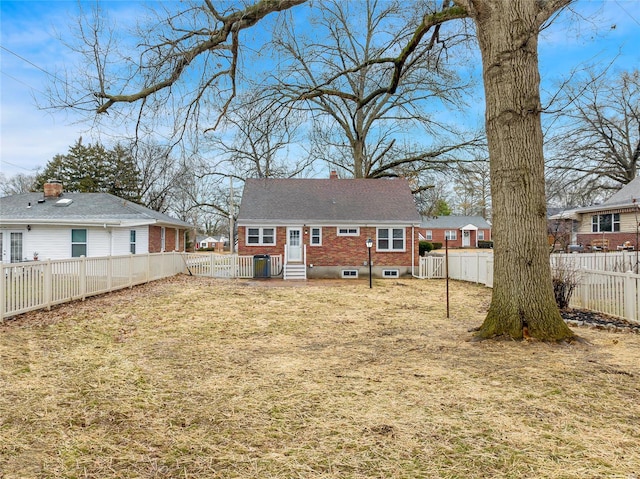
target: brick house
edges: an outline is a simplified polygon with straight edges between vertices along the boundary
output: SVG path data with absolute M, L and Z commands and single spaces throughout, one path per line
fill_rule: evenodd
M 441 243 L 444 247 L 446 238 L 448 238 L 448 246 L 452 248 L 477 248 L 479 241 L 491 241 L 491 226 L 485 219 L 480 216 L 438 216 L 436 217 L 424 216 L 420 225 L 420 239 L 435 243 Z
M 379 179 L 339 179 L 333 172 L 330 179 L 250 179 L 246 181 L 237 220 L 238 234 L 238 254 L 243 255 L 283 255 L 283 272 L 270 272 L 273 276 L 282 273 L 285 279 L 324 278 L 356 278 L 369 273 L 367 239 L 372 239 L 371 258 L 373 276 L 397 277 L 411 274 L 418 263 L 418 229 L 420 220 L 408 182 L 401 178 Z
M 636 249 L 638 245 L 640 218 L 640 177 L 637 177 L 601 204 L 563 211 L 549 218 L 553 220 L 570 220 L 576 223 L 573 228 L 576 245 L 580 245 L 586 250 L 607 250 Z
M 91 257 L 152 253 L 167 251 L 182 251 L 186 250 L 187 232 L 194 229 L 191 224 L 106 193 L 65 193 L 61 183 L 51 182 L 46 184 L 44 193 L 25 193 L 0 198 L 0 262 L 29 261 L 35 259 L 65 259 L 82 256 Z

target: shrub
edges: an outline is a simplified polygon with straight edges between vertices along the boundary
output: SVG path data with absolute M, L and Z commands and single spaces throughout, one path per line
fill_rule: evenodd
M 554 293 L 556 302 L 559 308 L 562 309 L 568 308 L 571 297 L 580 279 L 578 270 L 573 266 L 564 262 L 559 262 L 552 268 L 552 276 Z
M 487 240 L 480 240 L 476 243 L 478 243 L 478 248 L 493 248 L 493 241 Z
M 432 243 L 433 247 L 433 250 L 437 250 L 442 249 L 443 245 L 441 242 L 434 242 Z
M 422 256 L 434 249 L 433 245 L 431 242 L 427 241 L 419 241 L 419 255 Z

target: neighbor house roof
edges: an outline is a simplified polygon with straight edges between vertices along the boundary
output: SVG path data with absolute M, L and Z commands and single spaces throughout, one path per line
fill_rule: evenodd
M 44 197 L 43 193 L 25 193 L 0 198 L 0 224 L 44 224 L 67 225 L 103 225 L 119 227 L 126 227 L 156 224 L 160 226 L 168 226 L 186 228 L 193 228 L 191 224 L 107 193 L 64 193 L 58 197 Z
M 419 224 L 420 220 L 408 182 L 403 178 L 381 179 L 249 179 L 245 183 L 237 224 L 257 224 L 267 222 L 271 224 L 298 224 L 302 223 L 331 224 Z
M 481 216 L 455 216 L 423 216 L 420 227 L 427 229 L 460 229 L 464 227 L 473 226 L 477 227 L 479 229 L 490 229 L 491 225 Z
M 640 203 L 640 177 L 637 177 L 601 204 L 571 209 L 567 209 L 553 215 L 549 219 L 571 219 L 578 220 L 580 215 L 584 213 L 589 213 L 601 211 L 622 210 L 628 211 L 627 208 L 637 208 Z

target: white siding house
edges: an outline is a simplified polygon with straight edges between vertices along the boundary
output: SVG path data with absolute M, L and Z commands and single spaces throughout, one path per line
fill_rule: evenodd
M 41 193 L 28 193 L 0 198 L 0 262 L 11 262 L 53 259 L 64 259 L 81 256 L 94 257 L 160 252 L 162 247 L 161 234 L 165 234 L 165 251 L 184 251 L 188 232 L 194 228 L 190 224 L 106 193 L 63 193 L 60 185 L 46 196 Z

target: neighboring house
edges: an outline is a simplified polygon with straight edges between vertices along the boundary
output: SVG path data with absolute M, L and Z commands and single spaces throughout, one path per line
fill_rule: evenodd
M 419 264 L 418 231 L 420 220 L 407 180 L 401 178 L 379 179 L 339 179 L 333 172 L 330 179 L 250 179 L 246 181 L 237 220 L 238 234 L 238 254 L 243 255 L 283 255 L 283 278 L 288 279 L 312 277 L 336 277 L 351 278 L 369 274 L 367 239 L 371 238 L 373 245 L 370 250 L 373 275 L 385 277 L 396 277 L 412 274 L 412 268 Z M 271 276 L 281 273 L 272 271 Z
M 222 237 L 217 238 L 210 236 L 197 236 L 196 249 L 206 249 L 213 250 L 216 252 L 222 252 L 225 245 L 228 241 L 225 237 L 221 236 Z
M 571 251 L 572 249 L 571 245 L 575 245 L 577 236 L 578 222 L 570 218 L 566 218 L 561 214 L 567 209 L 555 208 L 548 208 L 547 213 L 548 217 L 547 224 L 548 241 L 552 251 L 556 252 Z
M 44 193 L 26 193 L 0 198 L 0 262 L 11 262 L 52 259 L 65 259 L 84 256 L 89 257 L 185 250 L 187 231 L 194 229 L 190 224 L 107 193 L 64 193 L 61 183 L 46 183 Z
M 445 245 L 445 240 L 448 239 L 448 246 L 452 248 L 478 248 L 478 241 L 491 241 L 491 226 L 485 219 L 480 216 L 439 216 L 435 217 L 423 216 L 420 228 L 421 240 L 438 243 Z
M 575 236 L 575 244 L 583 246 L 585 250 L 600 250 L 633 249 L 637 248 L 638 243 L 640 215 L 640 177 L 636 177 L 602 204 L 566 210 L 550 217 L 551 220 L 575 221 L 577 225 Z

